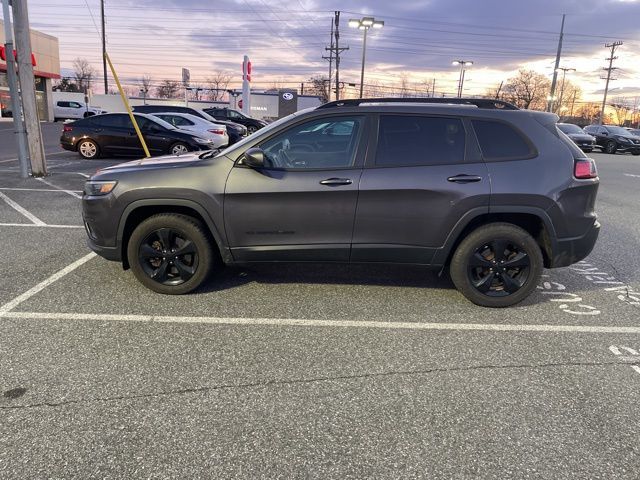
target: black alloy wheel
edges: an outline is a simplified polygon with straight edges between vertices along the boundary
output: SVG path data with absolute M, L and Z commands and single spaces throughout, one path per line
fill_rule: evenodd
M 172 228 L 162 228 L 152 232 L 141 243 L 138 252 L 138 261 L 147 275 L 154 281 L 163 285 L 173 286 L 182 284 L 192 278 L 198 268 L 198 254 L 194 243 L 182 232 Z
M 476 250 L 468 263 L 468 270 L 469 280 L 478 291 L 485 295 L 495 297 L 510 295 L 520 290 L 526 281 L 530 270 L 530 260 L 527 253 L 507 239 L 496 239 L 482 246 Z
M 127 246 L 127 259 L 136 278 L 146 287 L 156 292 L 166 294 L 183 294 L 194 290 L 206 280 L 212 270 L 216 256 L 211 237 L 204 225 L 196 219 L 185 215 L 169 213 L 155 215 L 141 222 L 132 233 Z
M 544 263 L 541 248 L 531 235 L 523 229 L 515 225 L 507 223 L 490 223 L 476 229 L 463 239 L 453 255 L 450 266 L 451 277 L 456 287 L 467 299 L 480 306 L 500 308 L 511 306 L 525 299 L 536 287 L 540 279 Z
M 608 141 L 606 144 L 605 148 L 605 152 L 609 154 L 615 154 L 617 150 L 617 146 L 615 141 Z

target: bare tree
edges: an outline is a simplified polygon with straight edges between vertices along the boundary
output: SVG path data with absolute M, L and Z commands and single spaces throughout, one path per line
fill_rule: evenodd
M 139 82 L 141 87 L 141 91 L 144 97 L 146 98 L 150 91 L 151 90 L 152 80 L 151 76 L 150 76 L 146 74 L 140 78 Z
M 622 126 L 625 122 L 630 110 L 630 103 L 628 99 L 624 97 L 617 97 L 613 98 L 609 104 L 613 108 L 615 115 L 615 121 L 618 125 Z
M 411 93 L 411 88 L 409 84 L 409 76 L 407 72 L 402 72 L 400 75 L 400 79 L 399 96 L 403 98 L 405 98 L 413 96 Z
M 218 72 L 212 76 L 206 78 L 206 83 L 208 88 L 210 89 L 209 100 L 214 101 L 222 101 L 224 98 L 230 82 L 232 77 L 230 73 L 224 72 Z
M 328 102 L 330 97 L 330 86 L 328 77 L 323 75 L 318 75 L 311 77 L 305 82 L 307 86 L 305 89 L 305 93 L 312 95 L 318 96 L 323 104 L 324 103 Z
M 180 89 L 180 85 L 177 81 L 169 80 L 164 80 L 157 89 L 156 93 L 159 98 L 166 98 L 168 99 L 176 97 Z
M 505 99 L 521 108 L 543 110 L 546 105 L 546 99 L 550 86 L 550 81 L 543 75 L 531 70 L 520 69 L 516 76 L 509 79 L 503 87 Z
M 87 92 L 91 89 L 91 85 L 92 81 L 96 74 L 96 70 L 86 59 L 80 58 L 76 58 L 73 62 L 74 74 L 75 78 L 75 82 L 78 87 L 79 91 L 83 92 Z

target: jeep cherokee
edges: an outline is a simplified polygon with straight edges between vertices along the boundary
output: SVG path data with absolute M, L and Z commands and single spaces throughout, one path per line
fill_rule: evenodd
M 134 161 L 99 170 L 85 185 L 83 212 L 89 247 L 107 259 L 122 262 L 148 289 L 165 294 L 183 294 L 198 288 L 219 265 L 255 262 L 384 262 L 418 264 L 449 271 L 455 286 L 471 301 L 481 306 L 504 307 L 519 303 L 536 288 L 543 268 L 565 267 L 584 258 L 592 251 L 600 229 L 594 209 L 599 182 L 595 164 L 557 127 L 555 114 L 523 110 L 502 101 L 475 99 L 373 99 L 336 101 L 280 119 L 226 150 Z

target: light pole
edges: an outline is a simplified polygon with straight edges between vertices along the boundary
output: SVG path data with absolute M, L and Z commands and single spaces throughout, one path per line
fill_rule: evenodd
M 378 29 L 384 27 L 384 21 L 377 20 L 373 17 L 364 17 L 361 19 L 349 19 L 349 27 L 353 28 L 357 28 L 363 31 L 363 40 L 362 61 L 360 85 L 359 99 L 363 97 L 364 73 L 365 68 L 366 48 L 367 33 L 370 28 Z
M 559 114 L 562 107 L 562 103 L 565 84 L 565 79 L 567 70 L 568 71 L 576 71 L 576 69 L 574 68 L 559 67 L 555 70 L 558 71 L 562 71 L 563 73 L 561 86 L 560 93 L 557 106 L 558 112 Z
M 454 60 L 451 65 L 460 65 L 460 69 L 458 89 L 458 98 L 461 98 L 463 89 L 464 79 L 466 69 L 464 68 L 468 65 L 473 65 L 473 61 L 461 60 Z

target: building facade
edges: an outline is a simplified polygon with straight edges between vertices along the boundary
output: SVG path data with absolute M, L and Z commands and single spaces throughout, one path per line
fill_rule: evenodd
M 54 121 L 53 110 L 52 81 L 60 78 L 59 44 L 57 38 L 31 29 L 31 44 L 33 55 L 36 97 L 39 119 L 46 121 Z M 0 117 L 12 117 L 11 105 L 7 77 L 7 66 L 2 57 L 9 58 L 9 52 L 4 51 L 5 42 L 4 23 L 0 19 L 0 45 L 2 50 L 0 57 Z

